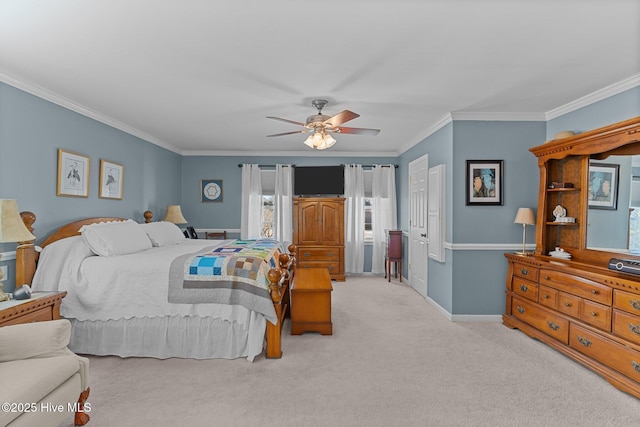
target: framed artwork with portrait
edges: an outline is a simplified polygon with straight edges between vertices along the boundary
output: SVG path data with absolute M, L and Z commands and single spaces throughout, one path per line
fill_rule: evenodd
M 223 180 L 219 179 L 202 179 L 200 188 L 201 198 L 201 202 L 205 203 L 208 202 L 223 202 Z
M 466 160 L 466 205 L 503 205 L 503 160 Z
M 89 182 L 90 158 L 86 156 L 61 149 L 58 149 L 57 189 L 56 196 L 83 197 L 88 198 Z
M 620 165 L 616 164 L 594 163 L 589 164 L 589 177 L 588 200 L 588 205 L 590 209 L 600 209 L 617 210 L 617 197 L 618 193 L 619 171 Z

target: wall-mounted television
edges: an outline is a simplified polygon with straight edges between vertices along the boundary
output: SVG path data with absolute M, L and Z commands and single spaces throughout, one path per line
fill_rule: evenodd
M 344 165 L 337 166 L 296 166 L 294 169 L 294 195 L 299 196 L 339 196 L 344 194 Z

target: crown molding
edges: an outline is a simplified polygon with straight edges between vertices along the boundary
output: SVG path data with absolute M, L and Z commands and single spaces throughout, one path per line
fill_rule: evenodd
M 640 86 L 640 73 L 584 96 L 545 113 L 545 120 L 548 121 L 592 104 L 618 94 L 635 87 Z
M 137 129 L 112 118 L 99 113 L 43 88 L 30 82 L 12 77 L 4 72 L 0 71 L 0 81 L 38 97 L 90 118 L 131 135 L 161 147 L 178 154 L 183 154 L 181 150 L 174 146 Z
M 364 153 L 358 152 L 346 152 L 326 150 L 321 151 L 308 149 L 309 150 L 285 151 L 266 151 L 262 152 L 258 151 L 216 151 L 212 150 L 190 151 L 186 151 L 180 154 L 186 157 L 191 156 L 229 156 L 272 157 L 305 157 L 309 156 L 318 157 L 392 157 L 394 158 L 398 156 L 398 152 L 368 152 Z
M 445 126 L 453 121 L 453 116 L 449 113 L 437 122 L 427 129 L 419 134 L 415 137 L 408 143 L 401 147 L 396 155 L 402 154 L 410 149 L 425 139 L 432 135 Z
M 475 112 L 457 111 L 451 113 L 453 120 L 465 121 L 545 121 L 546 117 L 544 113 L 532 113 L 510 112 Z

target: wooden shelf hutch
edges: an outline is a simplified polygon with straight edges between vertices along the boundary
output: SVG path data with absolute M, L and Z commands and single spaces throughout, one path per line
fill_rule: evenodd
M 508 261 L 508 272 L 506 282 L 506 306 L 503 323 L 547 344 L 602 376 L 616 387 L 640 399 L 640 275 L 629 274 L 608 269 L 610 258 L 640 259 L 629 253 L 589 249 L 587 243 L 589 188 L 589 165 L 591 160 L 603 160 L 612 155 L 640 155 L 640 116 L 622 122 L 559 140 L 553 140 L 529 150 L 537 157 L 540 171 L 540 182 L 536 229 L 536 252 L 529 256 L 505 254 Z M 558 204 L 564 207 L 568 216 L 575 217 L 575 223 L 559 223 L 554 221 L 553 211 Z M 570 260 L 548 256 L 557 246 L 573 255 Z M 574 188 L 554 188 L 553 182 L 572 183 Z M 627 227 L 623 222 L 611 222 L 609 227 Z M 626 205 L 617 208 L 627 210 Z

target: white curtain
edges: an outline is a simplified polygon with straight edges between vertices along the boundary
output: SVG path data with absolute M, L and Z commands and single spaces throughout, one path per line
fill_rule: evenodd
M 345 262 L 345 273 L 364 273 L 364 225 L 365 221 L 364 214 L 364 175 L 362 165 L 346 165 L 345 168 Z
M 397 210 L 396 197 L 395 174 L 395 165 L 384 166 L 380 165 L 374 165 L 372 172 L 372 220 L 373 242 L 372 265 L 372 273 L 381 274 L 385 272 L 384 263 L 386 236 L 385 230 L 395 230 L 397 227 Z
M 275 181 L 274 206 L 274 217 L 273 221 L 274 231 L 274 238 L 282 242 L 288 246 L 292 241 L 292 231 L 293 227 L 292 220 L 292 205 L 293 183 L 292 177 L 293 175 L 292 166 L 276 164 Z
M 241 239 L 253 239 L 261 237 L 262 225 L 262 187 L 260 170 L 258 164 L 243 164 L 242 169 L 242 189 L 241 212 Z

